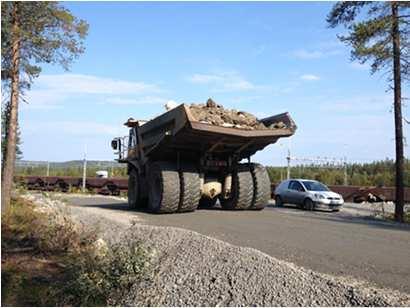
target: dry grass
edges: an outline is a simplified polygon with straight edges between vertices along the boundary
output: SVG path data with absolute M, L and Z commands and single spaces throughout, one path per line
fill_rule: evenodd
M 22 199 L 14 199 L 8 212 L 2 216 L 2 306 L 98 306 L 115 305 L 126 292 L 136 283 L 145 277 L 148 267 L 148 254 L 142 247 L 141 243 L 129 240 L 113 245 L 108 245 L 98 239 L 96 230 L 87 232 L 76 225 L 67 217 L 55 212 L 38 212 L 33 204 Z

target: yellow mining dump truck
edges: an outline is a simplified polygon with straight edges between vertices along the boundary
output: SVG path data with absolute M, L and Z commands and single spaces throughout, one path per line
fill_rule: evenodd
M 254 153 L 275 142 L 280 138 L 293 135 L 297 127 L 288 112 L 258 120 L 258 129 L 243 129 L 238 125 L 227 124 L 215 125 L 196 117 L 191 106 L 182 104 L 149 121 L 139 121 L 130 119 L 124 124 L 130 128 L 128 136 L 113 139 L 111 145 L 118 156 L 117 160 L 122 163 L 126 163 L 128 167 L 128 205 L 133 209 L 144 207 L 154 213 L 168 213 L 194 211 L 198 206 L 211 207 L 219 200 L 222 208 L 233 210 L 261 210 L 267 205 L 271 193 L 270 182 L 266 169 L 258 163 L 251 163 L 250 158 Z M 264 129 L 259 129 L 260 125 L 264 125 Z M 241 163 L 244 158 L 247 162 Z

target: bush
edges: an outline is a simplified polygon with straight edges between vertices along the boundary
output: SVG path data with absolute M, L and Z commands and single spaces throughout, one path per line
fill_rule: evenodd
M 142 280 L 146 275 L 148 267 L 148 255 L 140 242 L 130 240 L 125 243 L 120 243 L 110 246 L 102 255 L 91 249 L 76 256 L 67 261 L 68 266 L 65 272 L 65 276 L 61 283 L 54 290 L 56 298 L 60 299 L 52 305 L 95 306 L 118 305 L 126 294 L 131 291 L 132 286 Z
M 131 290 L 132 286 L 145 278 L 149 268 L 149 260 L 148 253 L 141 243 L 130 238 L 126 238 L 116 244 L 109 245 L 97 237 L 96 229 L 87 232 L 71 221 L 67 216 L 55 211 L 45 212 L 37 212 L 33 204 L 22 199 L 14 199 L 10 211 L 2 217 L 2 304 L 8 306 L 103 306 L 119 304 L 124 295 Z M 33 248 L 28 250 L 20 248 Z
M 40 214 L 34 211 L 34 205 L 31 203 L 22 199 L 13 199 L 11 202 L 10 207 L 6 213 L 2 214 L 2 225 L 1 223 L 2 238 L 1 245 L 3 250 L 11 249 L 17 247 L 32 247 L 38 245 L 39 238 L 36 236 L 38 228 L 42 225 Z

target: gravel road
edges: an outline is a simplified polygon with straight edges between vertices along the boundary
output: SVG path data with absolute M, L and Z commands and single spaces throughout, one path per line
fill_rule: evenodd
M 358 205 L 349 205 L 339 213 L 323 212 L 318 211 L 306 212 L 289 207 L 279 208 L 269 207 L 262 211 L 252 211 L 236 212 L 217 210 L 198 210 L 192 213 L 163 215 L 155 215 L 147 213 L 129 211 L 124 200 L 118 198 L 97 196 L 89 197 L 64 195 L 69 204 L 80 206 L 94 215 L 103 216 L 118 223 L 128 223 L 132 220 L 136 220 L 143 224 L 161 226 L 171 226 L 185 228 L 239 246 L 255 248 L 273 257 L 291 262 L 309 269 L 323 273 L 368 281 L 377 286 L 399 290 L 410 294 L 410 226 L 384 222 L 367 217 L 368 211 L 357 210 Z
M 29 194 L 25 196 L 48 211 L 56 209 L 65 216 L 70 215 L 85 228 L 100 229 L 102 238 L 107 241 L 117 241 L 129 237 L 134 240 L 140 240 L 150 252 L 151 271 L 150 276 L 134 285 L 133 289 L 116 304 L 123 306 L 410 306 L 410 295 L 389 289 L 380 289 L 367 282 L 360 282 L 352 278 L 333 277 L 303 268 L 291 263 L 274 258 L 256 249 L 236 246 L 189 230 L 173 227 L 159 227 L 146 224 L 140 213 L 115 210 L 113 205 L 108 206 L 107 201 L 115 202 L 114 198 L 58 196 L 71 204 L 84 204 L 79 206 L 68 206 L 54 197 L 48 198 L 41 194 Z M 123 206 L 120 199 L 118 205 Z
M 107 201 L 106 198 L 81 198 L 71 200 L 71 203 L 80 203 L 86 199 L 89 206 L 69 206 L 54 198 L 48 198 L 41 194 L 29 194 L 25 196 L 39 205 L 39 210 L 48 212 L 55 210 L 66 218 L 69 214 L 77 223 L 81 223 L 86 228 L 100 227 L 102 238 L 107 241 L 125 240 L 124 236 L 141 241 L 151 254 L 149 276 L 135 284 L 115 305 L 126 306 L 410 306 L 410 295 L 402 292 L 385 289 L 375 288 L 371 284 L 348 278 L 335 277 L 308 270 L 291 263 L 279 260 L 252 248 L 240 247 L 185 229 L 173 227 L 160 227 L 142 224 L 143 220 L 133 213 L 103 209 L 89 205 L 90 201 Z

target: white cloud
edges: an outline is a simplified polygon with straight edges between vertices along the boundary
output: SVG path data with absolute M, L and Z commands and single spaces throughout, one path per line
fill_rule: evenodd
M 164 98 L 155 96 L 142 96 L 144 97 L 136 98 L 127 98 L 115 97 L 107 98 L 105 101 L 112 104 L 117 105 L 137 105 L 158 104 L 165 104 L 168 100 Z
M 30 90 L 32 91 L 27 91 L 23 98 L 27 102 L 19 105 L 24 109 L 45 110 L 57 109 L 61 108 L 60 104 L 67 96 L 62 94 L 59 95 L 53 91 L 43 90 Z
M 71 74 L 59 74 L 55 75 L 42 75 L 35 81 L 35 85 L 40 88 L 63 93 L 101 94 L 137 94 L 148 91 L 159 91 L 158 87 L 155 85 L 142 82 L 137 82 L 122 80 L 100 77 L 91 75 Z
M 214 74 L 195 74 L 186 79 L 192 83 L 197 84 L 206 84 L 211 85 L 215 87 L 214 91 L 228 92 L 231 91 L 249 91 L 263 88 L 263 86 L 258 86 L 247 80 L 243 76 L 237 72 L 233 71 L 234 72 L 225 72 Z
M 289 53 L 294 57 L 300 59 L 316 59 L 337 55 L 342 53 L 342 51 L 337 49 L 327 50 L 313 50 L 299 49 Z
M 39 133 L 46 131 L 50 132 L 56 130 L 58 127 L 59 134 L 75 135 L 82 136 L 80 137 L 100 135 L 105 136 L 116 136 L 120 135 L 124 133 L 124 129 L 119 125 L 112 125 L 104 123 L 93 122 L 59 121 L 52 121 L 48 122 L 42 122 L 30 123 L 30 125 L 26 125 L 25 130 L 25 134 L 32 134 L 38 136 Z
M 79 96 L 88 96 L 90 102 L 109 102 L 115 104 L 142 104 L 163 103 L 167 100 L 154 95 L 162 91 L 157 85 L 143 82 L 138 82 L 108 78 L 90 75 L 74 74 L 56 74 L 54 75 L 41 75 L 35 82 L 32 90 L 26 92 L 25 99 L 28 103 L 23 109 L 34 109 L 45 110 L 59 108 L 62 103 L 70 100 L 71 104 Z
M 320 80 L 320 77 L 316 75 L 310 74 L 304 74 L 306 75 L 301 75 L 300 78 L 301 80 L 310 81 L 315 81 Z
M 206 83 L 222 81 L 225 79 L 224 77 L 220 75 L 202 74 L 195 74 L 190 77 L 187 79 L 193 83 Z

